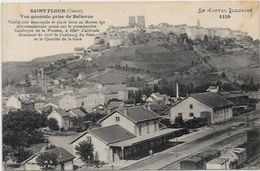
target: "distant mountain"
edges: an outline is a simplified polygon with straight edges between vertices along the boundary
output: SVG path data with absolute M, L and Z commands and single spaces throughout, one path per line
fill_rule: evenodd
M 65 59 L 74 55 L 71 53 L 65 53 L 63 54 L 59 54 L 43 57 L 39 57 L 32 60 L 34 62 L 53 62 L 61 59 Z
M 64 59 L 72 56 L 71 52 L 66 54 L 60 54 L 49 56 L 36 58 L 31 61 L 21 61 L 13 62 L 15 61 L 9 62 L 3 62 L 2 65 L 2 82 L 3 86 L 7 85 L 9 81 L 9 83 L 16 83 L 23 79 L 24 79 L 25 75 L 31 72 L 32 70 L 37 69 L 42 66 L 45 65 L 47 65 L 55 61 L 60 59 Z

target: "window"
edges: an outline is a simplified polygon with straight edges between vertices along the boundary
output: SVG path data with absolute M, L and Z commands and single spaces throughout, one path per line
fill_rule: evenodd
M 190 117 L 194 117 L 194 113 L 190 113 Z
M 158 122 L 154 121 L 154 131 L 157 131 L 157 123 Z
M 139 134 L 141 137 L 141 126 L 140 124 L 138 130 L 139 128 Z
M 119 122 L 120 121 L 120 117 L 117 116 L 116 118 L 116 122 Z
M 191 104 L 189 105 L 190 109 L 193 109 L 193 105 Z
M 86 138 L 87 142 L 91 142 L 91 136 L 87 136 Z
M 147 129 L 147 133 L 149 133 L 149 122 L 147 122 L 146 125 Z
M 178 116 L 181 117 L 182 117 L 182 113 L 178 113 Z

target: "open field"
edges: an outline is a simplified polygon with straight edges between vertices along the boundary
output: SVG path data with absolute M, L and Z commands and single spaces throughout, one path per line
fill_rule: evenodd
M 106 72 L 100 72 L 100 74 L 96 74 L 96 75 L 91 77 L 90 80 L 97 81 L 103 84 L 110 83 L 120 84 L 121 83 L 126 83 L 127 80 L 132 77 L 136 78 L 138 77 L 143 80 L 145 80 L 151 78 L 149 75 L 140 73 L 141 74 L 139 74 L 132 72 L 125 71 L 121 70 L 107 69 Z
M 100 56 L 96 61 L 99 65 L 106 66 L 112 66 L 116 64 L 123 65 L 129 67 L 139 68 L 145 71 L 149 70 L 153 72 L 172 72 L 184 69 L 182 67 L 190 66 L 192 62 L 198 61 L 200 57 L 194 52 L 196 51 L 179 49 L 175 47 L 151 46 L 139 45 L 134 46 L 118 48 L 113 48 L 107 51 Z
M 218 70 L 228 70 L 238 68 L 242 68 L 247 67 L 256 63 L 253 59 L 254 57 L 254 53 L 250 52 L 235 52 L 231 54 L 229 54 L 218 56 L 210 57 L 210 59 L 208 61 L 212 66 Z

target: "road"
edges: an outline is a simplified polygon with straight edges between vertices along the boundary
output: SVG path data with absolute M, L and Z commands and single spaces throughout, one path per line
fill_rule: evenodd
M 167 167 L 171 168 L 175 163 L 184 158 L 207 148 L 214 145 L 227 139 L 232 135 L 240 133 L 246 130 L 247 128 L 239 123 L 244 123 L 248 121 L 248 117 L 253 120 L 259 118 L 259 112 L 254 111 L 240 116 L 236 118 L 231 122 L 221 125 L 214 126 L 215 128 L 206 130 L 207 134 L 199 134 L 197 140 L 191 136 L 186 138 L 187 142 L 154 155 L 155 156 L 150 156 L 122 169 L 132 170 L 136 169 L 141 170 L 158 169 L 167 168 Z M 234 125 L 239 125 L 235 128 Z M 214 131 L 220 134 L 213 133 Z

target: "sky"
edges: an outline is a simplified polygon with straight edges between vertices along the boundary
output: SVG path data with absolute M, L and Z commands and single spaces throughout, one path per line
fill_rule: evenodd
M 14 32 L 14 26 L 8 24 L 8 20 L 14 20 L 18 18 L 20 14 L 29 14 L 29 9 L 46 8 L 82 9 L 84 14 L 93 15 L 96 20 L 104 20 L 106 23 L 98 28 L 103 32 L 109 25 L 120 26 L 124 26 L 128 25 L 128 16 L 133 16 L 144 15 L 147 26 L 151 24 L 158 24 L 164 22 L 175 25 L 181 24 L 196 25 L 197 19 L 199 19 L 202 27 L 215 27 L 228 28 L 245 31 L 255 39 L 260 38 L 260 12 L 259 7 L 260 3 L 256 1 L 246 2 L 201 2 L 138 2 L 104 3 L 41 3 L 29 3 L 19 4 L 15 3 L 9 4 L 4 4 L 2 10 L 2 61 L 28 61 L 34 58 L 41 57 L 63 53 L 72 53 L 75 47 L 89 47 L 94 41 L 94 37 L 89 37 L 85 38 L 81 41 L 72 41 L 68 42 L 54 41 L 42 41 L 38 42 L 31 39 L 18 37 Z M 208 9 L 226 9 L 230 8 L 237 9 L 253 9 L 253 13 L 232 13 L 230 19 L 220 19 L 219 15 L 224 13 L 212 12 L 198 13 L 199 8 Z

